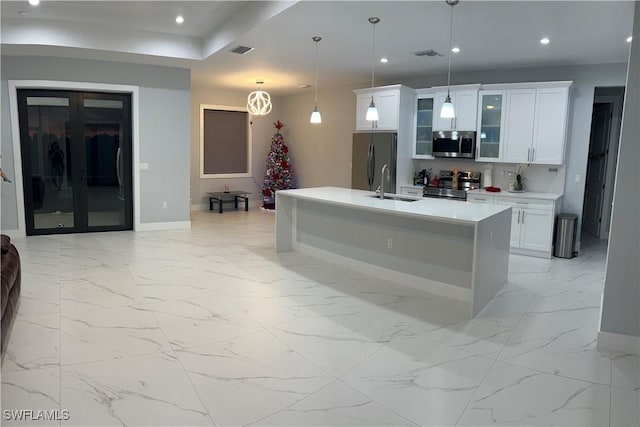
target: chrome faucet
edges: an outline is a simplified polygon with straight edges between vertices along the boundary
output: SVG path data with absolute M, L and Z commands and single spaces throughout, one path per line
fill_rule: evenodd
M 385 178 L 390 181 L 390 175 L 388 170 L 388 166 L 386 163 L 382 168 L 381 174 L 382 174 L 381 178 L 380 193 L 380 199 L 384 201 L 384 184 Z

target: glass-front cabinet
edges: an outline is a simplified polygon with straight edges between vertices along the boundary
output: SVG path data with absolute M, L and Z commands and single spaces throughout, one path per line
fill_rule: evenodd
M 433 110 L 434 102 L 433 94 L 422 94 L 418 93 L 416 100 L 415 128 L 414 143 L 413 158 L 420 159 L 432 159 Z
M 502 150 L 505 113 L 505 91 L 495 91 L 479 91 L 479 97 L 477 143 L 477 161 L 500 161 L 502 154 Z

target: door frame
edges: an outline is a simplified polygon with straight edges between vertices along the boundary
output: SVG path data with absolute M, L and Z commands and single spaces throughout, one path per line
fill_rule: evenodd
M 615 172 L 617 168 L 619 144 L 623 105 L 624 93 L 616 95 L 605 95 L 595 94 L 593 104 L 602 103 L 609 103 L 613 104 L 611 123 L 609 137 L 608 153 L 605 175 L 605 188 L 603 194 L 601 216 L 602 220 L 599 227 L 599 239 L 609 239 L 609 232 L 607 229 L 610 225 L 612 210 L 613 196 L 615 181 Z
M 24 187 L 22 165 L 22 157 L 20 139 L 17 93 L 17 89 L 46 89 L 97 92 L 125 93 L 131 95 L 132 151 L 133 151 L 132 172 L 133 212 L 133 231 L 140 231 L 140 180 L 139 157 L 140 129 L 139 114 L 139 86 L 82 82 L 35 80 L 8 80 L 9 94 L 9 103 L 11 122 L 13 157 L 14 164 L 18 228 L 15 233 L 16 237 L 26 237 L 26 224 L 24 200 Z

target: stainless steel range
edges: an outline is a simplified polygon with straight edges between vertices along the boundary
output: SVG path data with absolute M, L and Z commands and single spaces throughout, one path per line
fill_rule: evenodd
M 423 197 L 444 198 L 466 201 L 467 191 L 480 188 L 481 178 L 481 172 L 461 171 L 457 173 L 457 179 L 454 180 L 454 172 L 450 170 L 441 170 L 439 176 L 439 182 L 438 187 L 425 187 L 423 191 Z

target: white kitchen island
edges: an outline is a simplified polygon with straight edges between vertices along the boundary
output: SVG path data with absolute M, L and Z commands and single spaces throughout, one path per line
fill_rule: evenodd
M 279 191 L 276 194 L 276 248 L 278 252 L 299 251 L 344 266 L 356 269 L 377 277 L 437 294 L 470 302 L 470 313 L 475 316 L 507 281 L 511 216 L 511 207 L 474 204 L 459 201 L 413 197 L 414 201 L 382 200 L 372 192 L 334 187 L 320 187 Z M 398 196 L 407 199 L 412 197 Z

